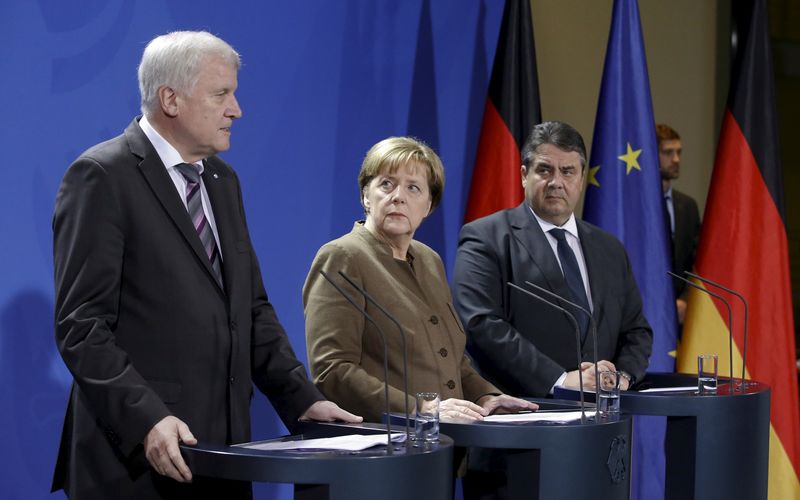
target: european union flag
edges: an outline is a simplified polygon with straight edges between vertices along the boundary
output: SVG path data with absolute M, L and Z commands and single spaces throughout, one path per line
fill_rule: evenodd
M 654 341 L 648 371 L 674 371 L 674 352 L 676 348 L 677 320 L 671 279 L 666 274 L 670 267 L 670 236 L 666 231 L 665 211 L 659 171 L 658 153 L 645 53 L 636 0 L 615 0 L 595 125 L 583 218 L 614 234 L 625 245 L 644 303 L 644 312 L 653 329 Z M 637 417 L 633 445 L 632 498 L 647 499 L 664 498 L 664 435 L 666 423 L 664 417 Z

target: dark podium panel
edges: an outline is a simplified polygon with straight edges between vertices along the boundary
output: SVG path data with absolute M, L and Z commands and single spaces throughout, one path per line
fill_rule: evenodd
M 540 422 L 516 423 L 479 422 L 475 423 L 440 423 L 440 431 L 454 440 L 456 446 L 506 450 L 506 473 L 508 497 L 512 499 L 540 500 L 565 499 L 621 500 L 629 498 L 632 420 L 629 416 L 621 416 L 615 421 L 593 422 L 546 423 Z M 579 410 L 575 402 L 547 399 L 529 399 L 540 405 L 540 410 Z M 398 424 L 402 421 L 394 414 L 391 421 Z
M 729 378 L 720 378 L 717 395 L 697 395 L 696 391 L 643 393 L 636 391 L 622 391 L 620 405 L 623 412 L 640 415 L 654 415 L 667 416 L 666 451 L 666 484 L 665 499 L 670 500 L 720 500 L 739 499 L 758 500 L 767 498 L 770 414 L 770 390 L 766 384 L 748 380 L 743 393 L 738 386 L 735 393 L 731 395 Z M 635 387 L 639 389 L 667 387 L 697 386 L 697 375 L 669 373 L 650 373 Z M 577 397 L 576 391 L 558 391 L 562 397 Z
M 393 500 L 407 500 L 415 498 L 452 499 L 452 467 L 453 441 L 442 435 L 439 444 L 425 448 L 418 448 L 395 445 L 393 453 L 389 454 L 384 446 L 356 452 L 297 450 L 265 451 L 235 446 L 230 447 L 199 444 L 195 447 L 182 445 L 181 450 L 193 474 L 236 480 L 289 483 L 295 484 L 295 498 L 304 500 L 315 499 L 343 500 L 377 498 Z M 352 425 L 331 425 L 308 423 L 300 427 L 301 434 L 278 440 L 308 439 L 357 433 L 362 434 L 385 433 L 385 427 L 371 424 Z M 405 431 L 398 428 L 394 432 Z

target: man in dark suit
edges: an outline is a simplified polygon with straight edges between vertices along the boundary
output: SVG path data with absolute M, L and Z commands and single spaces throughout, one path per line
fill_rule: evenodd
M 144 117 L 134 119 L 122 135 L 86 150 L 68 169 L 58 193 L 53 223 L 56 294 L 56 341 L 63 358 L 74 377 L 53 484 L 53 490 L 63 488 L 71 498 L 247 498 L 250 485 L 193 477 L 180 454 L 178 443 L 230 444 L 250 440 L 249 405 L 253 383 L 268 396 L 287 427 L 299 419 L 361 421 L 323 398 L 307 378 L 305 369 L 296 357 L 263 288 L 258 262 L 249 238 L 238 179 L 233 169 L 214 154 L 228 149 L 233 121 L 242 115 L 235 93 L 240 56 L 225 42 L 205 32 L 177 32 L 155 38 L 145 49 L 138 72 Z
M 594 371 L 591 336 L 587 334 L 588 320 L 583 313 L 573 311 L 581 326 L 581 360 L 577 360 L 574 328 L 566 315 L 507 286 L 507 281 L 525 287 L 525 281 L 529 281 L 591 309 L 598 328 L 599 368 L 623 371 L 622 389 L 626 389 L 645 374 L 652 345 L 652 332 L 642 312 L 642 301 L 624 248 L 616 238 L 595 226 L 576 219 L 573 212 L 583 190 L 586 170 L 586 154 L 583 139 L 573 127 L 559 122 L 547 122 L 535 126 L 522 151 L 521 177 L 526 199 L 520 206 L 499 212 L 465 225 L 461 231 L 454 275 L 454 300 L 468 337 L 468 349 L 482 374 L 504 391 L 521 396 L 545 396 L 557 386 L 578 388 L 578 370 L 583 371 L 584 386 L 594 388 Z
M 692 197 L 673 188 L 672 181 L 678 179 L 680 175 L 680 170 L 682 147 L 680 135 L 670 126 L 663 124 L 659 124 L 655 127 L 658 141 L 660 169 L 665 205 L 668 216 L 672 241 L 672 269 L 674 273 L 682 276 L 685 271 L 692 271 L 700 232 L 700 217 L 697 203 Z M 673 283 L 675 289 L 676 305 L 679 323 L 683 324 L 687 306 L 686 298 L 687 286 L 685 282 L 675 279 Z

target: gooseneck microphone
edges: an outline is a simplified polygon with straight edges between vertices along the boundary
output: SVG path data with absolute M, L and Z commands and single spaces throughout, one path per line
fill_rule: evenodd
M 721 289 L 739 298 L 744 307 L 744 323 L 743 334 L 744 338 L 742 354 L 743 362 L 741 379 L 742 385 L 742 392 L 744 392 L 744 387 L 746 363 L 748 328 L 749 306 L 747 300 L 740 293 L 709 279 L 688 271 L 684 271 L 685 274 L 693 278 Z
M 383 343 L 384 353 L 383 359 L 384 377 L 384 385 L 385 403 L 387 415 L 389 414 L 390 404 L 389 406 L 388 373 L 388 353 L 386 337 L 382 330 L 364 308 L 358 305 L 353 298 L 331 279 L 324 271 L 320 270 L 320 274 L 355 308 L 371 323 L 375 326 L 380 336 Z M 391 426 L 388 418 L 386 422 L 387 444 L 387 450 L 388 454 L 392 454 L 393 450 L 391 438 Z
M 593 347 L 593 359 L 595 367 L 595 385 L 599 384 L 599 369 L 597 365 L 599 356 L 598 355 L 597 326 L 592 313 L 583 307 L 559 295 L 536 284 L 526 280 L 525 284 L 534 288 L 540 292 L 578 309 L 588 316 L 592 333 Z M 600 390 L 596 388 L 596 393 Z
M 667 274 L 684 282 L 696 289 L 720 300 L 725 304 L 728 312 L 729 328 L 729 368 L 730 372 L 729 376 L 730 380 L 730 387 L 729 394 L 734 396 L 734 391 L 733 362 L 733 327 L 732 310 L 729 301 L 723 297 L 702 287 L 694 282 L 667 270 Z
M 409 396 L 408 383 L 408 379 L 406 337 L 404 330 L 395 317 L 391 314 L 381 305 L 361 286 L 356 283 L 341 271 L 337 272 L 343 278 L 353 287 L 362 294 L 363 297 L 381 311 L 397 328 L 401 336 L 403 353 L 403 375 L 404 387 L 405 409 L 405 426 L 406 428 L 407 444 L 410 440 L 409 411 L 408 400 Z M 387 411 L 387 419 L 389 419 L 389 415 Z
M 562 307 L 534 293 L 511 282 L 507 282 L 507 285 L 560 311 L 566 314 L 573 324 L 575 333 L 576 341 L 578 368 L 580 401 L 581 413 L 581 423 L 586 424 L 585 405 L 585 399 L 583 385 L 582 371 L 580 367 L 582 361 L 581 350 L 581 338 L 580 329 L 576 320 L 573 314 Z

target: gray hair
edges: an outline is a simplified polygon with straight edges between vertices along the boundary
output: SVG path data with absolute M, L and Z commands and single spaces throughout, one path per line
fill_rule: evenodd
M 210 56 L 218 56 L 230 63 L 238 71 L 241 64 L 240 55 L 225 41 L 205 31 L 176 31 L 154 38 L 145 48 L 138 69 L 138 77 L 141 100 L 141 110 L 144 115 L 151 116 L 159 107 L 158 91 L 162 87 L 167 86 L 182 92 L 191 92 L 198 80 L 201 64 Z
M 563 122 L 553 121 L 541 123 L 535 126 L 528 137 L 522 149 L 521 156 L 526 173 L 531 165 L 535 158 L 539 147 L 545 144 L 550 144 L 565 152 L 575 152 L 579 154 L 581 165 L 581 170 L 584 170 L 586 165 L 586 149 L 583 139 L 578 131 L 570 125 Z

